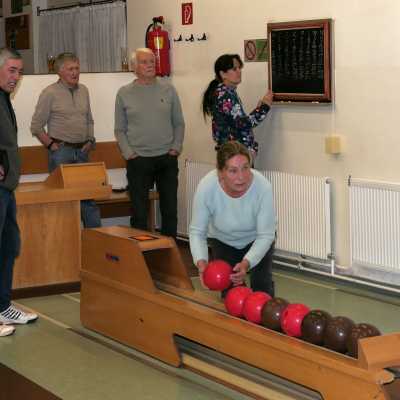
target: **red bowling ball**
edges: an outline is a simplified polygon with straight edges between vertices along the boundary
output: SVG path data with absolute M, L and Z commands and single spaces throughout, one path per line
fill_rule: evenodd
M 281 325 L 283 332 L 290 336 L 295 337 L 299 337 L 302 335 L 301 328 L 302 322 L 305 316 L 309 313 L 310 309 L 306 305 L 298 303 L 293 304 L 289 304 L 283 312 L 281 319 Z
M 238 286 L 233 288 L 228 291 L 224 301 L 225 306 L 228 313 L 233 316 L 238 317 L 243 317 L 243 309 L 245 301 L 250 294 L 253 293 L 251 289 L 245 286 Z
M 262 311 L 265 305 L 272 297 L 268 294 L 264 292 L 258 291 L 252 293 L 246 298 L 243 309 L 243 314 L 246 319 L 251 322 L 258 324 L 260 324 L 262 319 Z
M 231 281 L 230 276 L 232 272 L 232 267 L 226 262 L 222 260 L 214 260 L 209 262 L 206 268 L 203 273 L 203 281 L 206 286 L 211 290 L 217 291 L 221 291 L 227 289 L 231 285 Z

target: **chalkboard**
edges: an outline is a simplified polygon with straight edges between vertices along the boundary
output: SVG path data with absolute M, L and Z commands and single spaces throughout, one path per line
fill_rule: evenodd
M 331 40 L 330 35 L 331 19 L 303 21 L 268 24 L 269 52 L 269 85 L 273 92 L 275 101 L 331 102 L 331 64 L 330 60 L 331 48 Z

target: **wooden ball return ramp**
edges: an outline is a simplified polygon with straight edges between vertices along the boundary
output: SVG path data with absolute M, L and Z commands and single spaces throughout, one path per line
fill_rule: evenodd
M 13 289 L 37 287 L 78 282 L 81 264 L 81 230 L 80 201 L 87 199 L 100 199 L 109 198 L 111 194 L 111 187 L 108 183 L 107 175 L 104 162 L 79 164 L 62 164 L 53 171 L 44 182 L 31 182 L 21 183 L 16 190 L 17 216 L 21 234 L 21 252 L 15 263 L 13 285 Z
M 205 292 L 194 289 L 173 239 L 124 227 L 107 227 L 83 231 L 83 241 L 81 304 L 81 318 L 83 325 L 176 367 L 185 364 L 208 375 L 213 375 L 215 366 L 204 367 L 204 361 L 196 362 L 194 357 L 179 351 L 177 343 L 182 340 L 236 361 L 284 380 L 287 384 L 305 388 L 315 395 L 273 397 L 267 389 L 263 394 L 258 385 L 256 390 L 246 387 L 257 398 L 281 399 L 296 398 L 322 398 L 326 400 L 373 400 L 396 399 L 400 390 L 395 374 L 384 368 L 400 366 L 400 333 L 360 340 L 359 345 L 359 359 L 354 359 L 279 333 L 231 316 L 225 312 L 222 303 Z

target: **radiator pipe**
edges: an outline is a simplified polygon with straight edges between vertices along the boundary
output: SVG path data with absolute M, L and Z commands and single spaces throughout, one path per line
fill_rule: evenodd
M 280 253 L 275 253 L 274 258 L 289 260 L 295 261 L 296 263 L 301 264 L 305 262 L 309 264 L 314 264 L 318 266 L 323 266 L 330 267 L 331 273 L 334 276 L 335 260 L 334 256 L 329 256 L 330 262 L 328 263 L 324 263 L 302 255 L 294 256 L 289 255 Z
M 320 271 L 303 266 L 300 260 L 297 265 L 292 264 L 282 261 L 278 260 L 274 260 L 274 263 L 280 265 L 288 267 L 299 270 L 305 271 L 324 276 L 334 278 L 340 280 L 358 284 L 363 285 L 369 286 L 383 291 L 395 293 L 400 295 L 400 289 L 398 289 L 376 283 L 366 281 L 355 278 L 353 278 L 336 274 L 329 273 L 322 271 Z

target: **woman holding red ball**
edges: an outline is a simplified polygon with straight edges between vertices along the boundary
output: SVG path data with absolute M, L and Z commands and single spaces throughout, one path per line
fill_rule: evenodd
M 240 143 L 231 141 L 222 145 L 217 152 L 217 169 L 210 172 L 199 183 L 194 199 L 189 237 L 192 256 L 201 276 L 208 264 L 208 244 L 210 245 L 213 258 L 223 260 L 229 263 L 233 268 L 231 279 L 233 286 L 242 285 L 249 271 L 251 288 L 255 291 L 263 291 L 274 297 L 274 286 L 272 278 L 272 257 L 274 246 L 276 222 L 271 185 L 262 174 L 251 168 L 251 157 L 248 149 Z

